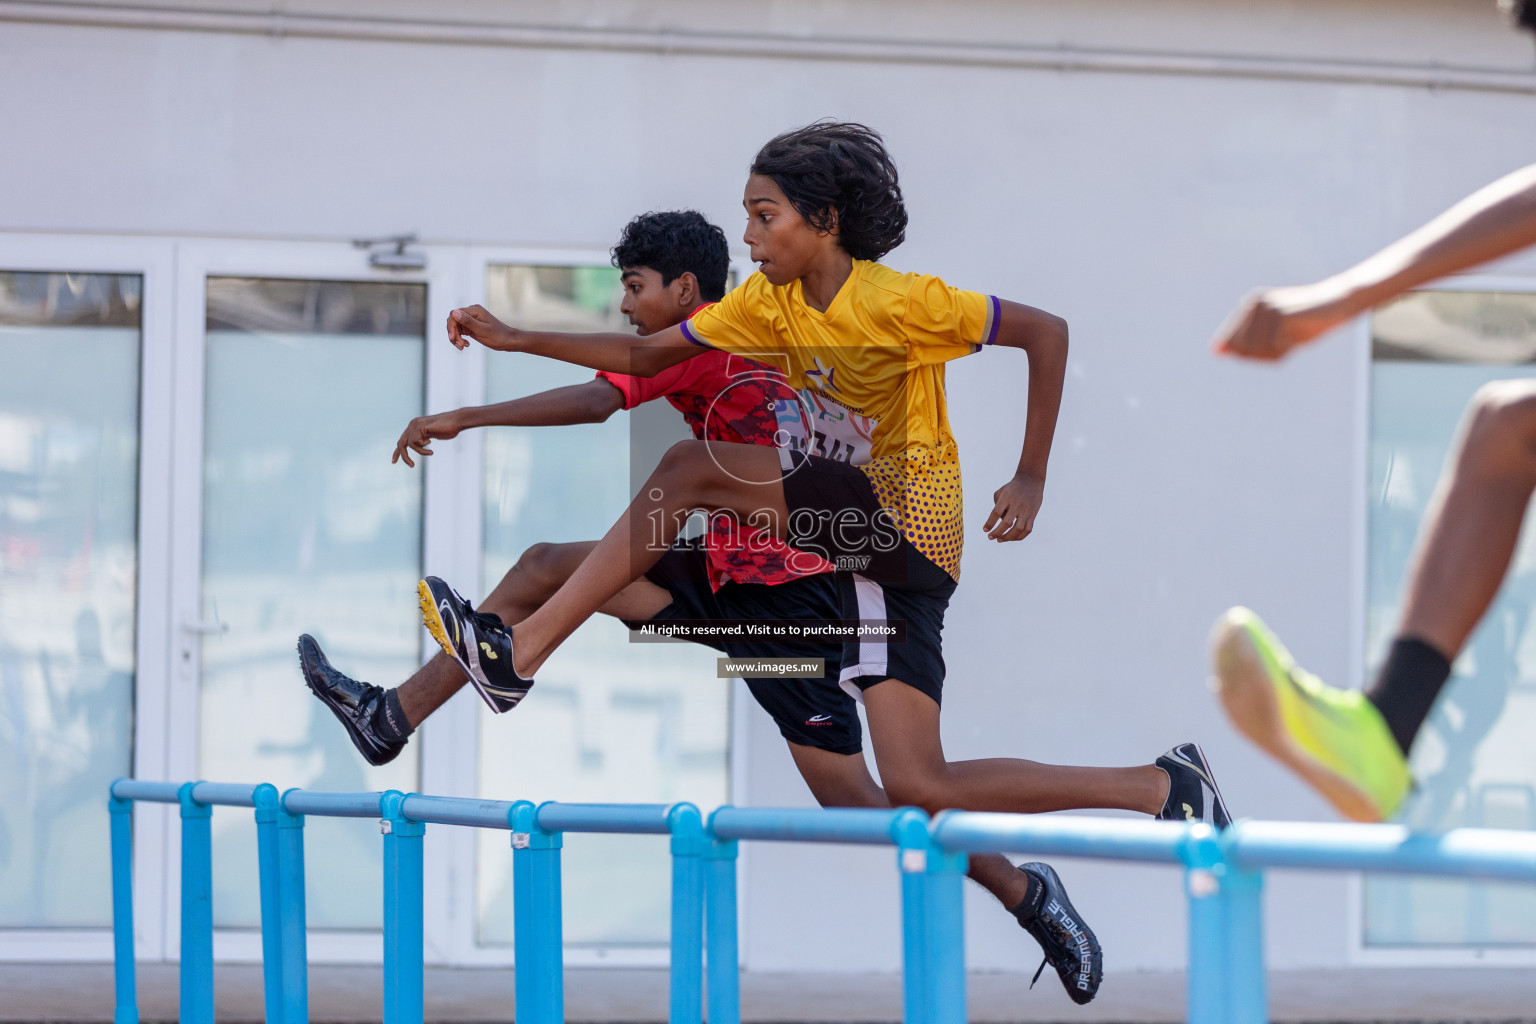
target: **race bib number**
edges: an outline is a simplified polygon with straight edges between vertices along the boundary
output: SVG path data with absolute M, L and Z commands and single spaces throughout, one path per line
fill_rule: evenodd
M 824 397 L 809 387 L 790 397 L 775 400 L 775 412 L 778 424 L 775 440 L 777 445 L 795 451 L 856 465 L 867 464 L 871 459 L 872 436 L 878 424 L 873 418 L 856 414 Z

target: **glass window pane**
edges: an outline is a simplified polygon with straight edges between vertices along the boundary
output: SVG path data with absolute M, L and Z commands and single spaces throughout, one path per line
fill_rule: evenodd
M 541 670 L 535 690 L 511 715 L 481 717 L 480 794 L 485 797 L 617 802 L 692 801 L 708 809 L 727 799 L 728 686 L 715 678 L 715 652 L 688 644 L 629 645 L 624 625 L 600 615 L 582 627 Z M 483 592 L 490 589 L 532 543 L 595 540 L 610 527 L 632 495 L 632 467 L 643 480 L 651 466 L 631 466 L 632 417 L 653 416 L 679 439 L 691 436 L 680 415 L 663 401 L 599 424 L 550 428 L 492 428 L 485 435 Z M 650 944 L 668 940 L 669 853 L 664 837 L 567 836 L 564 856 L 566 940 L 572 944 Z M 507 322 L 556 330 L 630 330 L 618 311 L 618 272 L 612 268 L 499 266 L 489 270 L 487 307 Z M 480 837 L 479 939 L 486 944 L 511 944 L 512 861 L 504 838 L 488 833 Z M 592 379 L 590 370 L 529 356 L 488 353 L 487 401 L 495 402 Z M 602 878 L 601 886 L 575 881 Z
M 415 788 L 416 745 L 387 767 L 369 768 L 327 709 L 306 690 L 294 647 L 299 633 L 313 633 L 339 668 L 361 679 L 394 685 L 418 667 L 421 632 L 414 590 L 421 571 L 421 474 L 389 463 L 396 439 L 408 420 L 422 411 L 425 285 L 214 278 L 208 280 L 202 616 L 227 631 L 205 637 L 201 647 L 200 773 L 204 778 L 347 791 Z M 381 851 L 376 831 L 353 821 L 313 818 L 306 823 L 308 918 L 313 928 L 376 928 L 380 926 Z M 258 926 L 254 827 L 248 814 L 214 815 L 215 921 L 226 928 Z
M 113 777 L 131 774 L 132 707 L 134 684 L 139 374 L 141 277 L 130 275 L 0 272 L 0 462 L 0 776 L 6 791 L 0 803 L 0 927 L 95 927 L 111 925 L 106 788 Z
M 1425 292 L 1412 295 L 1379 311 L 1373 322 L 1369 491 L 1368 646 L 1371 674 L 1381 662 L 1397 625 L 1403 586 L 1416 536 L 1466 405 L 1480 385 L 1496 379 L 1536 377 L 1536 296 L 1463 292 Z M 1440 830 L 1461 826 L 1536 828 L 1536 693 L 1536 534 L 1528 522 L 1503 590 L 1455 665 L 1453 675 L 1414 746 L 1411 761 L 1419 787 L 1406 805 L 1403 820 L 1417 829 Z M 1536 890 L 1524 887 L 1368 875 L 1365 888 L 1365 942 L 1372 946 L 1520 945 L 1536 943 Z

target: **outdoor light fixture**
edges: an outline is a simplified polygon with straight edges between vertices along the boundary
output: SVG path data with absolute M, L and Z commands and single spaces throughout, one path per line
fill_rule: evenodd
M 419 252 L 407 252 L 407 246 L 417 241 L 415 232 L 376 238 L 354 239 L 353 244 L 356 248 L 370 250 L 368 259 L 371 267 L 397 271 L 422 270 L 426 267 L 426 255 Z

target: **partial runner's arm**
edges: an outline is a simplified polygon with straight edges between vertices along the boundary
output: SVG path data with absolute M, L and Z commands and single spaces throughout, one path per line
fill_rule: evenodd
M 674 326 L 641 339 L 618 333 L 579 334 L 520 330 L 504 324 L 478 304 L 453 310 L 448 319 L 449 340 L 459 349 L 466 349 L 471 339 L 494 350 L 535 354 L 599 370 L 645 377 L 654 376 L 662 370 L 709 350 L 688 340 L 679 326 Z
M 1068 349 L 1068 326 L 1064 319 L 1030 306 L 1001 300 L 996 345 L 1017 348 L 1028 356 L 1028 379 L 1026 429 L 1022 452 L 1014 477 L 994 493 L 994 507 L 983 528 L 992 540 L 1017 541 L 1029 535 L 1043 500 L 1043 488 L 1063 391 Z
M 430 442 L 454 438 L 465 429 L 490 426 L 545 426 L 603 422 L 624 406 L 624 398 L 620 389 L 606 379 L 597 378 L 581 384 L 563 387 L 508 401 L 479 407 L 466 407 L 451 411 L 412 419 L 398 441 L 391 463 L 403 459 L 408 466 L 416 465 L 411 458 L 411 450 L 421 455 L 433 455 Z
M 1419 229 L 1348 270 L 1314 284 L 1261 290 L 1249 296 L 1217 334 L 1216 351 L 1259 360 L 1279 360 L 1288 352 L 1411 288 L 1510 254 L 1536 243 L 1536 164 L 1513 173 L 1476 192 Z

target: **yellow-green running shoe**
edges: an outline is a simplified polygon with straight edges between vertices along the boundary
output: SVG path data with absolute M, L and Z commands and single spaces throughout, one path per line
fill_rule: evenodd
M 1380 713 L 1361 691 L 1334 688 L 1297 666 L 1289 653 L 1254 613 L 1245 607 L 1234 607 L 1218 618 L 1211 635 L 1213 685 L 1230 719 L 1242 733 L 1313 786 L 1345 816 L 1358 821 L 1380 821 L 1390 818 L 1399 808 L 1411 785 L 1407 762 Z

